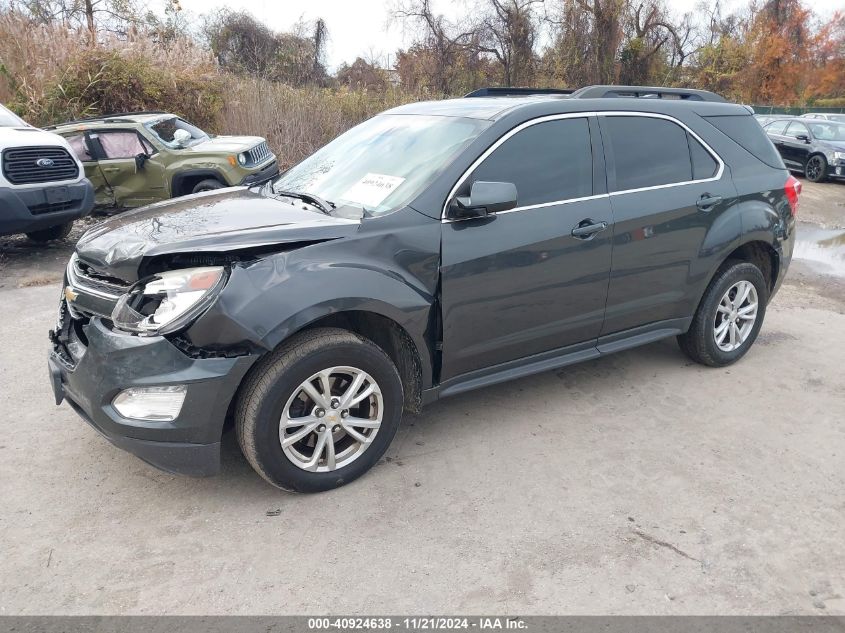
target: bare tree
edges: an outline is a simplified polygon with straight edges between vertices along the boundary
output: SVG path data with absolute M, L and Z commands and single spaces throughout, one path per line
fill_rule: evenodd
M 479 51 L 493 55 L 502 70 L 502 83 L 509 86 L 528 85 L 533 82 L 537 63 L 535 48 L 539 21 L 536 8 L 544 3 L 544 0 L 485 0 L 484 4 L 489 4 L 487 11 L 482 13 L 484 17 L 479 29 Z

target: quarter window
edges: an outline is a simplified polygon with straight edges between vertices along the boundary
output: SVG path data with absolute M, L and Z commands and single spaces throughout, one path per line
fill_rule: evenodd
M 622 191 L 690 181 L 692 177 L 692 165 L 686 131 L 678 125 L 667 120 L 648 117 L 620 116 L 602 117 L 602 127 L 606 134 L 610 157 L 615 167 L 615 184 L 612 191 Z
M 718 168 L 718 163 L 708 151 L 691 135 L 687 133 L 687 138 L 689 146 L 690 156 L 692 163 L 692 174 L 694 180 L 700 180 L 714 177 Z
M 72 149 L 81 162 L 91 162 L 93 159 L 88 149 L 85 139 L 84 134 L 81 133 L 66 137 L 66 139 Z
M 592 154 L 588 121 L 585 117 L 548 121 L 532 125 L 518 132 L 504 142 L 481 163 L 464 186 L 467 193 L 472 182 L 479 181 L 510 182 L 516 184 L 519 206 L 528 206 L 589 196 L 593 194 L 592 177 Z

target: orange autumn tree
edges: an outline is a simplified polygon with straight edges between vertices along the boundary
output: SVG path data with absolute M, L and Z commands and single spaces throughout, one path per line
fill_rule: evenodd
M 845 96 L 845 13 L 836 13 L 831 20 L 822 26 L 817 35 L 812 57 L 806 96 L 810 99 Z

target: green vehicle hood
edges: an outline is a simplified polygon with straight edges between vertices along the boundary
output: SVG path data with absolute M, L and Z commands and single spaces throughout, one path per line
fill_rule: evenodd
M 265 138 L 254 136 L 218 136 L 209 139 L 209 140 L 192 146 L 186 149 L 190 151 L 205 153 L 218 153 L 216 152 L 235 154 L 248 150 L 263 142 Z

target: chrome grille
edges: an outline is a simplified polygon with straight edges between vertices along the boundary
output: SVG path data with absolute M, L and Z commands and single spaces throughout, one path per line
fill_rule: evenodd
M 263 163 L 269 158 L 273 156 L 266 141 L 257 145 L 248 151 L 250 165 L 257 165 Z
M 68 268 L 68 274 L 69 280 L 74 287 L 99 297 L 117 300 L 132 285 L 121 280 L 96 273 L 88 266 L 80 261 L 74 255 Z
M 23 184 L 55 182 L 76 179 L 79 175 L 78 165 L 72 156 L 62 147 L 24 147 L 22 148 L 10 148 L 3 151 L 2 156 L 2 172 L 6 179 L 11 183 L 16 185 Z

